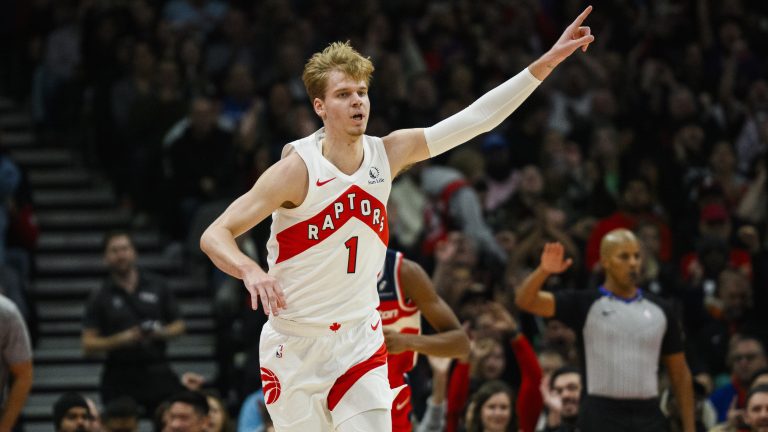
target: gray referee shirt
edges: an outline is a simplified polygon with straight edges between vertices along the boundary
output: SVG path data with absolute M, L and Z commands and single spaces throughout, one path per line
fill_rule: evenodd
M 631 299 L 618 298 L 602 287 L 593 291 L 568 291 L 555 293 L 555 319 L 559 320 L 575 330 L 581 342 L 581 354 L 586 376 L 587 394 L 617 399 L 650 399 L 658 396 L 657 374 L 661 356 L 683 352 L 682 332 L 679 322 L 673 315 L 670 306 L 663 300 L 651 294 L 638 290 L 638 295 Z

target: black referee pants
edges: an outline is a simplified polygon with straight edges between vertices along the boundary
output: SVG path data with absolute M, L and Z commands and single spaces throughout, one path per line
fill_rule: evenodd
M 668 423 L 666 418 L 660 410 L 658 399 L 616 399 L 587 395 L 581 403 L 579 418 L 580 432 L 668 432 Z

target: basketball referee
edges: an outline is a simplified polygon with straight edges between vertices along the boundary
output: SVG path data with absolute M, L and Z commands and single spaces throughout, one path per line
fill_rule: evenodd
M 581 406 L 579 424 L 581 432 L 633 432 L 668 431 L 668 424 L 659 407 L 657 371 L 661 359 L 666 367 L 680 408 L 684 432 L 695 432 L 692 380 L 684 355 L 681 329 L 668 304 L 650 293 L 644 292 L 636 286 L 641 260 L 638 242 L 632 232 L 624 229 L 617 229 L 606 234 L 601 241 L 599 258 L 606 275 L 605 284 L 595 291 L 572 291 L 553 293 L 539 291 L 549 275 L 564 272 L 573 262 L 563 257 L 563 246 L 558 243 L 550 243 L 545 246 L 539 267 L 527 278 L 516 293 L 516 303 L 522 310 L 545 317 L 554 317 L 576 330 L 580 341 L 580 352 L 585 372 L 587 395 Z

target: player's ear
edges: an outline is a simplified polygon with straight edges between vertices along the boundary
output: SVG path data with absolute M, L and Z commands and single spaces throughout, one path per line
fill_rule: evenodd
M 319 117 L 324 120 L 325 118 L 325 111 L 324 102 L 323 100 L 319 98 L 315 98 L 313 101 L 313 106 L 314 110 Z

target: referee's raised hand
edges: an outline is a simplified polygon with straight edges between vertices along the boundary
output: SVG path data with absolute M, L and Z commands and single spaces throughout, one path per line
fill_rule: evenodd
M 558 242 L 546 243 L 543 251 L 541 257 L 540 269 L 549 274 L 558 274 L 563 272 L 571 266 L 573 262 L 572 258 L 564 259 L 564 248 L 562 244 Z

